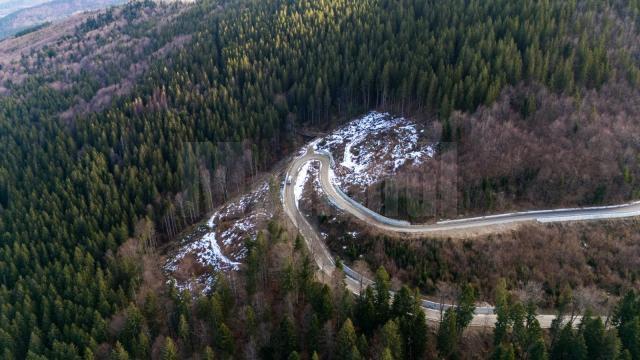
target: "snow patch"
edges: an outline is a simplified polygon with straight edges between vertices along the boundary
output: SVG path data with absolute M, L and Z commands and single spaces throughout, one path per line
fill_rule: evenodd
M 229 268 L 237 271 L 239 263 L 231 260 L 223 254 L 217 240 L 215 230 L 206 234 L 199 239 L 181 248 L 181 249 L 170 262 L 167 268 L 170 269 L 175 269 L 179 261 L 183 259 L 186 255 L 191 253 L 195 255 L 198 260 L 203 264 L 207 264 L 219 268 Z
M 316 140 L 310 144 L 316 151 L 325 151 L 330 153 L 337 162 L 334 177 L 336 185 L 346 190 L 364 191 L 368 186 L 380 181 L 386 177 L 394 175 L 400 168 L 406 165 L 418 165 L 435 156 L 435 143 L 425 143 L 423 139 L 424 129 L 419 129 L 418 124 L 402 117 L 393 117 L 389 114 L 374 111 L 349 123 L 326 137 Z
M 309 175 L 309 168 L 310 162 L 306 162 L 300 169 L 297 178 L 296 176 L 296 181 L 294 189 L 294 195 L 296 202 L 296 206 L 297 206 L 302 197 L 305 185 L 307 182 Z
M 206 223 L 184 238 L 175 253 L 169 258 L 164 267 L 170 278 L 178 290 L 188 289 L 191 291 L 200 290 L 206 293 L 210 291 L 215 282 L 215 271 L 238 271 L 241 259 L 247 256 L 243 241 L 246 237 L 254 237 L 257 233 L 257 225 L 266 222 L 271 215 L 266 209 L 256 205 L 263 204 L 269 192 L 269 184 L 265 183 L 256 190 L 243 196 L 236 200 L 226 204 L 213 214 Z M 176 272 L 180 272 L 180 265 L 187 256 L 193 256 L 200 266 L 211 269 L 200 274 L 196 274 L 195 278 L 181 281 L 176 280 Z

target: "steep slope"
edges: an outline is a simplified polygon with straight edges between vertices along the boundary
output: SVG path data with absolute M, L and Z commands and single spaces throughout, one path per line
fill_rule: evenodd
M 52 0 L 2 0 L 0 3 L 0 18 L 15 12 L 22 9 L 27 8 L 33 7 L 47 2 Z
M 125 6 L 90 14 L 79 14 L 69 19 L 32 33 L 0 42 L 0 95 L 30 96 L 36 90 L 54 91 L 61 101 L 55 105 L 55 111 L 62 119 L 69 120 L 75 116 L 90 111 L 97 111 L 109 106 L 113 99 L 130 93 L 137 80 L 148 68 L 152 62 L 168 56 L 189 41 L 191 35 L 176 30 L 175 20 L 185 8 L 181 4 L 157 5 L 153 2 L 133 2 Z
M 187 358 L 209 353 L 252 357 L 259 349 L 288 356 L 295 349 L 311 353 L 295 345 L 268 342 L 280 323 L 283 335 L 302 322 L 304 301 L 286 301 L 269 286 L 275 277 L 265 261 L 264 241 L 256 241 L 248 255 L 247 292 L 241 282 L 219 299 L 205 298 L 196 305 L 179 298 L 174 289 L 154 286 L 152 265 L 157 245 L 169 241 L 244 188 L 247 181 L 296 150 L 296 129 L 305 124 L 324 127 L 376 107 L 424 113 L 424 118 L 441 119 L 444 142 L 454 139 L 457 132 L 449 117 L 455 109 L 474 112 L 480 104 L 492 105 L 506 86 L 536 82 L 558 94 L 574 96 L 597 90 L 609 82 L 639 85 L 634 20 L 617 15 L 618 2 L 568 1 L 433 1 L 424 0 L 254 1 L 201 1 L 172 17 L 146 19 L 158 9 L 147 4 L 125 6 L 120 20 L 97 16 L 78 25 L 78 34 L 69 34 L 18 55 L 2 67 L 4 95 L 0 97 L 0 304 L 0 348 L 7 359 L 41 355 L 55 359 L 130 354 L 143 359 L 162 346 Z M 106 101 L 92 102 L 101 89 L 117 84 L 134 70 L 130 67 L 176 39 L 185 39 L 182 47 L 152 59 L 130 82 L 131 87 Z M 310 263 L 296 262 L 304 287 L 296 298 L 319 299 L 308 277 Z M 273 243 L 285 244 L 286 237 L 277 226 L 271 228 Z M 274 305 L 255 316 L 244 310 L 264 303 Z M 219 308 L 233 308 L 247 317 L 231 317 Z M 148 294 L 166 294 L 162 301 L 144 300 Z M 265 319 L 259 331 L 251 330 L 255 318 Z M 108 35 L 95 31 L 104 27 L 118 29 Z M 86 40 L 66 45 L 67 36 Z M 165 338 L 179 334 L 178 346 Z M 26 36 L 42 36 L 48 28 Z M 330 334 L 338 330 L 327 321 Z M 99 52 L 104 44 L 114 51 Z M 100 105 L 84 107 L 82 102 Z
M 48 2 L 18 10 L 0 18 L 0 39 L 7 37 L 25 29 L 47 22 L 54 22 L 65 18 L 73 14 L 81 12 L 102 9 L 111 6 L 121 4 L 126 2 L 126 0 L 53 0 Z

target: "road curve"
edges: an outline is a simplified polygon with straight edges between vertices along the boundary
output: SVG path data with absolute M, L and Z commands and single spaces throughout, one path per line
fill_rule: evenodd
M 322 274 L 331 277 L 336 266 L 332 256 L 318 233 L 299 210 L 294 190 L 302 168 L 309 162 L 320 162 L 320 184 L 327 197 L 335 206 L 372 226 L 385 231 L 408 234 L 423 234 L 444 233 L 472 229 L 485 229 L 500 225 L 530 222 L 560 222 L 619 218 L 640 216 L 640 202 L 611 206 L 531 211 L 443 221 L 432 224 L 411 224 L 407 222 L 388 218 L 374 212 L 352 199 L 337 187 L 332 180 L 333 174 L 331 167 L 334 161 L 329 153 L 316 152 L 310 146 L 305 153 L 295 159 L 287 170 L 285 183 L 282 190 L 282 199 L 284 211 L 304 238 Z M 343 266 L 346 287 L 357 295 L 362 288 L 369 285 L 373 282 L 346 266 Z M 493 327 L 496 320 L 493 307 L 477 307 L 470 327 Z M 439 321 L 444 310 L 452 305 L 423 300 L 422 306 L 429 321 Z M 537 315 L 538 320 L 542 328 L 549 328 L 555 315 Z

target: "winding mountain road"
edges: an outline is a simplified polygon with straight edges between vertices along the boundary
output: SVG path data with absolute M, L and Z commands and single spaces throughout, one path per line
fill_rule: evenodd
M 444 221 L 433 224 L 415 224 L 385 217 L 367 208 L 349 197 L 333 183 L 332 160 L 331 154 L 324 152 L 316 152 L 310 146 L 306 152 L 295 159 L 287 170 L 285 183 L 281 193 L 284 211 L 304 238 L 321 272 L 330 277 L 336 267 L 335 262 L 321 237 L 299 209 L 295 191 L 296 184 L 300 181 L 304 181 L 306 174 L 300 174 L 306 163 L 313 162 L 320 162 L 320 185 L 326 196 L 336 207 L 381 230 L 403 234 L 446 234 L 462 230 L 487 229 L 508 224 L 516 224 L 528 222 L 561 222 L 619 218 L 640 216 L 640 202 L 611 206 L 532 211 Z M 362 288 L 371 284 L 372 280 L 368 279 L 352 269 L 343 265 L 346 286 L 352 292 L 358 294 Z M 470 327 L 493 327 L 496 320 L 493 307 L 477 307 Z M 428 321 L 440 321 L 443 310 L 453 305 L 434 302 L 425 299 L 421 302 Z M 549 328 L 555 315 L 537 315 L 538 320 L 542 328 Z

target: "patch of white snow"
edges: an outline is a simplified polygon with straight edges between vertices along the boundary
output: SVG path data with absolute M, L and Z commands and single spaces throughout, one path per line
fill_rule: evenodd
M 193 233 L 186 236 L 177 250 L 168 260 L 164 267 L 171 277 L 178 269 L 180 264 L 186 256 L 192 255 L 200 265 L 210 267 L 214 270 L 234 271 L 239 269 L 239 262 L 246 254 L 246 250 L 242 241 L 247 237 L 254 237 L 257 232 L 257 225 L 264 222 L 271 216 L 268 211 L 260 206 L 268 196 L 269 184 L 265 182 L 261 187 L 223 206 L 210 217 L 206 224 L 201 226 Z M 208 271 L 192 280 L 182 281 L 171 280 L 179 290 L 188 289 L 193 291 L 197 288 L 205 292 L 209 292 L 215 281 L 213 272 Z
M 294 190 L 294 195 L 296 202 L 296 208 L 303 195 L 304 188 L 309 176 L 309 168 L 310 162 L 306 162 L 301 168 L 296 179 Z
M 434 143 L 424 145 L 425 141 L 420 141 L 425 129 L 418 129 L 418 125 L 413 121 L 400 117 L 393 117 L 387 113 L 373 112 L 351 122 L 327 136 L 316 140 L 310 144 L 317 151 L 328 151 L 339 162 L 336 166 L 334 178 L 336 185 L 346 190 L 353 188 L 360 191 L 386 177 L 394 175 L 402 167 L 409 163 L 418 165 L 435 156 Z

